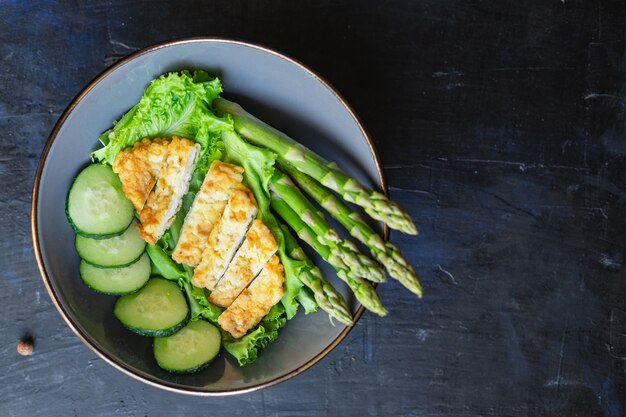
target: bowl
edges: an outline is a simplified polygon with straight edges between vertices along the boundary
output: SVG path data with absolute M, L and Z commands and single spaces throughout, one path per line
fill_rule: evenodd
M 150 81 L 166 72 L 187 69 L 204 69 L 222 79 L 225 97 L 235 100 L 250 112 L 341 166 L 347 173 L 374 188 L 385 188 L 381 166 L 370 137 L 351 108 L 336 90 L 320 76 L 299 62 L 271 49 L 241 41 L 212 38 L 193 38 L 166 42 L 143 49 L 123 59 L 99 75 L 72 101 L 55 126 L 42 152 L 33 189 L 31 220 L 34 250 L 43 281 L 54 304 L 67 324 L 82 341 L 108 363 L 130 376 L 151 385 L 176 392 L 201 395 L 224 395 L 249 392 L 284 381 L 301 373 L 319 361 L 343 340 L 351 328 L 337 324 L 333 325 L 323 311 L 306 315 L 302 311 L 281 330 L 278 340 L 262 350 L 257 361 L 241 368 L 225 351 L 205 371 L 188 375 L 169 374 L 158 367 L 151 352 L 151 340 L 125 330 L 111 313 L 115 297 L 97 294 L 83 285 L 78 272 L 79 259 L 74 248 L 74 234 L 65 217 L 65 199 L 73 178 L 89 161 L 89 153 L 96 148 L 98 136 L 138 101 Z M 330 267 L 316 258 L 326 278 L 343 294 L 357 319 L 364 311 Z

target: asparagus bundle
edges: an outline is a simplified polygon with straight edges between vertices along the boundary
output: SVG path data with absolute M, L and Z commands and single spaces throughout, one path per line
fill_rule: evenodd
M 281 170 L 288 174 L 299 187 L 325 209 L 329 214 L 343 225 L 350 234 L 368 247 L 373 257 L 379 261 L 387 268 L 389 275 L 396 279 L 408 289 L 420 297 L 422 296 L 422 288 L 417 275 L 413 269 L 403 257 L 397 247 L 389 242 L 385 242 L 359 215 L 351 209 L 331 192 L 312 178 L 296 169 L 293 165 L 283 160 L 278 160 L 278 165 Z
M 242 107 L 237 104 L 221 98 L 213 100 L 213 107 L 222 113 L 227 113 L 232 116 L 235 128 L 239 133 L 252 143 L 273 150 L 282 159 L 291 163 L 300 171 L 305 173 L 318 181 L 325 186 L 339 193 L 346 201 L 361 206 L 372 218 L 384 222 L 391 228 L 410 234 L 418 234 L 417 229 L 409 215 L 400 208 L 398 204 L 390 200 L 381 193 L 370 190 L 338 169 L 336 165 L 327 161 L 307 148 L 246 112 Z
M 372 260 L 359 252 L 357 248 L 350 242 L 341 238 L 330 226 L 325 219 L 322 213 L 318 212 L 310 202 L 291 181 L 288 177 L 279 171 L 275 171 L 270 184 L 270 189 L 279 198 L 287 203 L 316 234 L 318 240 L 329 248 L 331 258 L 338 258 L 357 276 L 375 282 L 384 282 L 386 278 L 384 271 Z

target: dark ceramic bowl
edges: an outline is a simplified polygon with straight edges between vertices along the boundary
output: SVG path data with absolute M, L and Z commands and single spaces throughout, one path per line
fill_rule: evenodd
M 32 209 L 32 234 L 38 265 L 51 298 L 63 318 L 80 339 L 106 361 L 123 372 L 148 384 L 178 392 L 205 395 L 223 395 L 247 392 L 278 383 L 299 374 L 320 360 L 346 336 L 350 329 L 340 325 L 332 325 L 324 312 L 307 315 L 301 312 L 282 329 L 278 340 L 262 351 L 255 363 L 240 368 L 227 353 L 222 353 L 207 370 L 191 375 L 173 375 L 161 370 L 154 361 L 151 351 L 151 340 L 126 331 L 111 314 L 115 298 L 94 293 L 81 282 L 78 272 L 79 259 L 73 246 L 74 235 L 66 220 L 64 210 L 66 195 L 74 177 L 89 162 L 88 155 L 97 145 L 97 136 L 136 103 L 151 80 L 166 72 L 185 69 L 205 69 L 222 79 L 226 97 L 236 100 L 252 113 L 337 163 L 352 176 L 375 188 L 384 187 L 380 163 L 367 133 L 345 100 L 322 78 L 298 62 L 270 49 L 238 41 L 208 38 L 197 38 L 168 42 L 147 48 L 122 60 L 99 76 L 76 97 L 58 121 L 42 153 L 33 190 Z M 357 318 L 364 312 L 346 287 L 320 259 L 316 259 L 326 276 L 345 296 Z

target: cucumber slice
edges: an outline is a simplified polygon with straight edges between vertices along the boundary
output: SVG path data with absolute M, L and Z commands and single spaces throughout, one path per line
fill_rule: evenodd
M 198 371 L 209 365 L 219 352 L 221 345 L 221 336 L 217 327 L 206 321 L 202 320 L 197 320 L 190 323 L 174 335 L 167 337 L 155 337 L 153 345 L 153 353 L 158 365 L 164 370 L 175 373 L 190 373 Z
M 76 235 L 75 246 L 80 257 L 87 262 L 96 266 L 105 267 L 119 267 L 129 265 L 138 260 L 140 256 L 144 253 L 146 242 L 139 235 L 134 221 L 121 235 L 106 239 L 96 239 L 88 238 L 80 235 Z
M 151 264 L 148 255 L 144 253 L 137 262 L 125 267 L 102 268 L 90 264 L 84 260 L 81 261 L 79 269 L 81 278 L 87 286 L 96 291 L 102 293 L 116 295 L 122 295 L 132 293 L 143 287 L 150 278 L 151 270 Z
M 186 300 L 177 283 L 161 278 L 151 278 L 142 289 L 137 292 L 119 298 L 114 307 L 114 314 L 126 328 L 144 336 L 159 337 L 169 336 L 175 333 L 185 326 L 189 319 L 189 310 Z
M 81 171 L 74 181 L 68 194 L 66 208 L 66 215 L 74 230 L 80 235 L 97 239 L 106 238 L 122 234 L 128 227 L 134 218 L 134 208 L 132 204 L 126 197 L 123 191 L 121 182 L 110 166 L 101 164 L 92 164 Z

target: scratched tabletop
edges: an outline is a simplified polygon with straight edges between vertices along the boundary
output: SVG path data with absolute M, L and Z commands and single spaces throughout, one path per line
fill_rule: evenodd
M 0 416 L 395 416 L 623 416 L 626 412 L 626 23 L 625 2 L 557 0 L 525 1 L 371 0 L 277 1 L 22 1 L 0 0 Z M 348 99 L 371 132 L 385 168 L 391 196 L 408 210 L 422 232 L 418 237 L 390 235 L 421 275 L 426 295 L 419 301 L 393 281 L 378 288 L 389 315 L 383 319 L 366 313 L 345 340 L 317 365 L 294 379 L 251 394 L 225 398 L 197 398 L 165 392 L 132 379 L 105 363 L 70 331 L 51 302 L 39 276 L 32 249 L 29 220 L 32 183 L 42 147 L 59 115 L 84 85 L 123 56 L 162 40 L 201 35 L 239 38 L 263 44 L 293 56 L 319 71 Z M 16 352 L 17 341 L 26 335 L 34 337 L 34 355 L 23 357 Z

